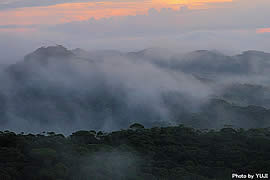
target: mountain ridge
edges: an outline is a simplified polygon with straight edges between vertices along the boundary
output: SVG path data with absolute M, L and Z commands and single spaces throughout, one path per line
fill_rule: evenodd
M 246 60 L 241 55 L 237 61 L 231 56 L 223 55 L 217 52 L 204 51 L 196 51 L 196 57 L 186 63 L 184 55 L 178 58 L 166 56 L 159 56 L 160 52 L 155 55 L 156 50 L 151 50 L 138 56 L 131 55 L 114 51 L 96 51 L 88 52 L 81 49 L 69 50 L 61 45 L 52 47 L 43 47 L 25 56 L 24 60 L 10 66 L 1 72 L 0 101 L 0 113 L 2 117 L 0 123 L 3 128 L 15 127 L 16 131 L 25 130 L 29 131 L 46 130 L 67 131 L 66 133 L 86 127 L 109 131 L 124 128 L 135 121 L 149 127 L 157 125 L 172 125 L 182 123 L 188 124 L 194 127 L 204 127 L 219 128 L 226 124 L 230 124 L 240 127 L 248 128 L 253 127 L 266 127 L 270 124 L 264 119 L 270 117 L 270 89 L 266 88 L 269 81 L 268 76 L 268 66 L 264 60 L 257 65 L 256 57 L 250 66 L 251 58 Z M 266 52 L 265 61 L 269 58 Z M 257 71 L 253 73 L 253 65 Z M 265 118 L 261 118 L 261 114 L 265 114 Z M 252 56 L 258 54 L 250 52 Z M 266 71 L 259 71 L 262 67 Z M 18 122 L 22 126 L 15 126 Z M 232 64 L 228 63 L 228 58 Z M 219 99 L 215 104 L 215 99 Z

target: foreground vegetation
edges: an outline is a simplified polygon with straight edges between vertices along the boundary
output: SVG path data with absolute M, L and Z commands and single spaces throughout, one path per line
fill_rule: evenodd
M 89 131 L 78 131 L 67 137 L 52 132 L 35 135 L 31 134 L 25 135 L 23 133 L 17 134 L 8 131 L 0 132 L 0 179 L 9 180 L 17 179 L 38 180 L 63 179 L 81 180 L 98 179 L 102 180 L 113 179 L 126 179 L 130 180 L 141 179 L 153 180 L 160 179 L 207 180 L 211 179 L 220 180 L 226 180 L 231 179 L 231 172 L 242 173 L 270 173 L 270 129 L 234 129 L 229 126 L 218 131 L 210 130 L 201 130 L 185 127 L 182 125 L 175 127 L 144 129 L 140 124 L 134 124 L 130 129 L 114 132 L 107 134 L 101 132 Z

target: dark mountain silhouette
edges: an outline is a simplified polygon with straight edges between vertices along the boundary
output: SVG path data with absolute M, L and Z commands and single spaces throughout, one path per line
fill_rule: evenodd
M 235 84 L 231 84 L 224 87 L 223 88 L 217 96 L 235 104 L 242 106 L 254 105 L 258 106 L 262 106 L 268 108 L 270 108 L 270 88 L 266 86 L 250 84 L 237 84 L 233 83 Z
M 188 54 L 179 58 L 174 57 L 172 62 L 173 64 L 172 68 L 178 68 L 186 72 L 190 72 L 202 74 L 202 73 L 209 74 L 217 73 L 220 74 L 236 74 L 243 75 L 258 74 L 269 73 L 270 68 L 269 64 L 270 60 L 270 54 L 258 51 L 246 51 L 239 55 L 233 56 L 227 56 L 220 53 L 214 51 L 200 50 L 201 51 L 196 51 Z

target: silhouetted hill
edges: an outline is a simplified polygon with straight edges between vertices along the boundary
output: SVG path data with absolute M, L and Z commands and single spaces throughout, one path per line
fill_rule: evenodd
M 268 108 L 270 108 L 270 88 L 266 86 L 251 84 L 237 84 L 233 83 L 222 88 L 222 89 L 218 95 L 220 98 L 224 98 L 228 101 L 241 106 L 253 105 L 262 106 Z
M 201 112 L 196 114 L 193 114 L 192 119 L 186 122 L 185 123 L 198 128 L 214 128 L 218 127 L 220 128 L 225 125 L 228 124 L 238 128 L 251 128 L 268 127 L 269 125 L 268 120 L 270 116 L 270 110 L 262 107 L 258 106 L 251 105 L 242 107 L 232 104 L 220 99 L 214 99 L 210 101 L 210 102 L 203 106 Z
M 63 46 L 60 45 L 56 46 L 42 47 L 38 49 L 32 53 L 31 53 L 26 56 L 25 55 L 25 60 L 30 60 L 45 59 L 52 58 L 50 57 L 56 58 L 58 57 L 63 58 L 73 56 L 74 54 L 66 48 Z
M 270 54 L 262 52 L 256 51 L 251 51 L 243 52 L 242 54 L 234 56 L 227 56 L 217 52 L 204 50 L 199 51 L 195 51 L 185 55 L 181 57 L 174 57 L 172 61 L 173 65 L 172 66 L 173 68 L 180 69 L 185 72 L 201 74 L 223 75 L 221 74 L 230 75 L 232 74 L 237 75 L 243 75 L 258 74 L 269 73 L 270 68 L 269 64 L 270 60 Z

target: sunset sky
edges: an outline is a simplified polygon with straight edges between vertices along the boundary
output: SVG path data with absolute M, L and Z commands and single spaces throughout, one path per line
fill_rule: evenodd
M 0 53 L 6 54 L 9 59 L 13 56 L 10 49 L 16 49 L 19 55 L 28 52 L 31 48 L 35 48 L 43 45 L 58 44 L 63 44 L 71 48 L 79 46 L 88 49 L 107 49 L 116 48 L 130 50 L 144 48 L 150 46 L 168 46 L 192 48 L 201 48 L 210 49 L 215 47 L 225 49 L 229 46 L 235 50 L 254 49 L 269 50 L 270 22 L 270 0 L 132 0 L 31 0 L 0 0 Z
M 53 24 L 69 22 L 74 21 L 79 21 L 86 20 L 92 17 L 98 19 L 103 18 L 107 18 L 115 16 L 123 16 L 143 14 L 147 14 L 148 9 L 153 8 L 159 10 L 163 8 L 170 8 L 174 10 L 178 10 L 181 7 L 185 6 L 191 9 L 202 9 L 211 8 L 211 5 L 219 3 L 231 2 L 234 0 L 163 0 L 141 0 L 131 1 L 127 0 L 103 1 L 94 1 L 78 0 L 76 1 L 72 0 L 68 1 L 60 0 L 4 0 L 4 2 L 0 2 L 0 25 L 13 25 L 48 24 Z

